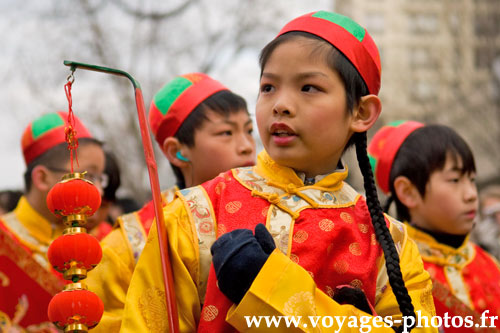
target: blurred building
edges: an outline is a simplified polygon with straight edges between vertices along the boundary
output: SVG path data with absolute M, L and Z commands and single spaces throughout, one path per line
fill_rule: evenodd
M 498 166 L 500 159 L 500 25 L 500 0 L 335 0 L 335 11 L 350 16 L 366 27 L 379 47 L 382 61 L 382 89 L 380 95 L 383 101 L 382 121 L 378 122 L 378 127 L 389 121 L 400 119 L 412 119 L 428 122 L 437 122 L 454 127 L 470 144 L 475 154 L 478 166 L 478 181 L 487 182 L 500 177 Z

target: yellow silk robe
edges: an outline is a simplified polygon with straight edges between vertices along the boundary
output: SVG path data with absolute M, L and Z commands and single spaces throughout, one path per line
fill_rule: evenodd
M 103 302 L 104 306 L 104 313 L 102 318 L 98 325 L 92 329 L 92 333 L 118 332 L 120 328 L 123 310 L 125 303 L 125 298 L 136 263 L 147 239 L 147 231 L 143 226 L 151 222 L 145 220 L 154 219 L 154 214 L 149 217 L 150 213 L 140 214 L 149 203 L 142 210 L 124 215 L 118 218 L 118 227 L 115 229 L 100 242 L 103 253 L 102 259 L 98 266 L 88 273 L 86 281 L 89 290 L 97 294 Z M 162 192 L 162 200 L 167 203 L 173 200 L 174 193 L 177 187 L 172 188 Z
M 19 201 L 15 210 L 0 217 L 0 223 L 3 229 L 8 231 L 17 244 L 22 244 L 25 248 L 18 246 L 7 249 L 3 247 L 8 245 L 10 241 L 0 244 L 0 256 L 5 255 L 17 258 L 16 266 L 27 274 L 25 276 L 8 276 L 0 268 L 0 286 L 6 288 L 7 297 L 1 292 L 4 297 L 18 299 L 13 318 L 6 314 L 14 308 L 3 309 L 0 298 L 0 331 L 18 328 L 35 317 L 42 321 L 34 322 L 28 327 L 33 330 L 52 327 L 55 331 L 55 326 L 48 322 L 46 305 L 47 307 L 51 296 L 62 290 L 64 283 L 52 269 L 47 257 L 48 247 L 53 240 L 62 234 L 63 224 L 53 225 L 35 210 L 23 195 Z M 9 285 L 19 283 L 23 284 L 26 279 L 31 279 L 30 283 L 37 283 L 41 289 L 25 289 L 26 285 L 21 286 L 21 290 L 28 292 L 20 297 L 15 292 L 16 288 L 10 289 Z M 39 264 L 31 264 L 31 258 Z M 6 250 L 10 253 L 2 253 Z M 44 293 L 39 292 L 43 289 Z M 8 269 L 13 267 L 5 267 Z
M 318 288 L 310 274 L 277 249 L 270 256 L 247 293 L 238 306 L 234 305 L 227 314 L 226 321 L 240 331 L 251 331 L 246 324 L 245 315 L 290 315 L 291 308 L 294 315 L 313 315 L 359 316 L 367 314 L 349 305 L 340 305 Z M 200 196 L 195 200 L 188 199 L 183 193 L 176 193 L 180 197 L 164 208 L 169 249 L 174 277 L 180 328 L 180 332 L 195 332 L 202 316 L 210 316 L 214 314 L 201 312 L 210 260 L 209 249 L 210 242 L 199 232 L 199 228 L 211 229 L 195 221 L 200 216 L 206 219 L 206 212 L 211 210 L 209 203 L 208 209 L 196 206 L 208 198 L 198 186 Z M 165 299 L 160 261 L 158 240 L 155 227 L 153 228 L 134 272 L 127 296 L 121 332 L 166 332 L 168 328 Z M 416 311 L 420 311 L 422 316 L 434 315 L 434 308 L 431 294 L 432 284 L 428 273 L 424 270 L 421 258 L 414 242 L 409 239 L 402 223 L 392 220 L 390 229 L 399 250 L 402 274 Z M 304 187 L 303 183 L 292 170 L 276 164 L 264 151 L 259 156 L 257 165 L 254 170 L 268 180 L 268 184 L 278 184 L 281 189 L 290 189 L 290 185 Z M 401 317 L 397 303 L 390 287 L 385 269 L 385 261 L 382 255 L 377 261 L 377 296 L 374 306 L 378 315 L 385 316 Z M 344 187 L 342 181 L 347 176 L 347 172 L 328 175 L 316 184 L 317 188 L 340 190 Z M 373 328 L 372 332 L 393 332 L 392 328 Z M 269 192 L 268 198 L 274 202 L 280 201 L 279 196 Z M 358 328 L 343 327 L 342 332 L 359 332 Z M 415 332 L 436 332 L 433 328 L 414 329 Z M 232 171 L 233 176 L 238 180 L 237 169 Z M 256 184 L 256 188 L 264 188 L 265 184 Z M 297 328 L 308 332 L 311 328 Z M 315 331 L 327 331 L 318 327 Z M 328 331 L 336 329 L 334 324 Z M 273 331 L 283 331 L 274 327 Z M 315 200 L 308 196 L 309 201 Z M 236 208 L 229 205 L 229 209 Z

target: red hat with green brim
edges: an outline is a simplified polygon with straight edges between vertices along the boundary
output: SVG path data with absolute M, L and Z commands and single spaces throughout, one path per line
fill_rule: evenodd
M 373 40 L 366 30 L 353 20 L 345 16 L 335 13 L 324 11 L 317 11 L 299 17 L 286 24 L 279 33 L 278 36 L 293 31 L 300 31 L 309 33 L 320 37 L 338 49 L 354 66 L 360 74 L 366 85 L 370 93 L 377 95 L 380 89 L 381 71 L 381 66 L 379 52 Z
M 395 121 L 383 127 L 375 134 L 367 148 L 368 153 L 371 165 L 374 172 L 376 181 L 380 189 L 387 195 L 390 191 L 389 181 L 392 165 L 395 157 L 401 146 L 407 137 L 415 130 L 424 126 L 422 123 L 414 121 Z
M 179 128 L 192 111 L 207 98 L 220 91 L 228 89 L 219 82 L 202 73 L 191 73 L 176 77 L 165 85 L 161 90 L 157 92 L 150 106 L 149 119 L 151 129 L 157 141 L 161 146 L 166 138 L 175 135 Z
M 35 159 L 47 151 L 55 146 L 65 142 L 65 129 L 68 125 L 68 112 L 59 111 L 43 115 L 30 123 L 25 130 L 22 136 L 21 142 L 23 154 L 26 165 L 28 165 Z M 80 120 L 75 116 L 74 128 L 76 131 L 76 136 L 78 139 L 83 138 L 93 138 L 90 133 Z

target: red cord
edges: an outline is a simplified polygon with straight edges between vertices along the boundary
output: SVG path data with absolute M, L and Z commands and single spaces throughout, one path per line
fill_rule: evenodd
M 77 151 L 78 145 L 77 132 L 75 128 L 75 123 L 74 114 L 72 108 L 72 97 L 71 93 L 72 81 L 68 81 L 64 87 L 66 95 L 68 102 L 68 125 L 65 129 L 65 140 L 68 144 L 68 148 L 70 151 L 71 173 L 74 173 L 73 164 L 73 154 L 74 154 L 77 165 L 79 165 L 77 157 Z

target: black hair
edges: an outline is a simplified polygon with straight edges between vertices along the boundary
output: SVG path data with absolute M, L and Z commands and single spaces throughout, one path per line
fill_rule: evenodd
M 70 154 L 67 147 L 68 145 L 65 141 L 51 148 L 43 153 L 37 157 L 27 165 L 27 168 L 24 174 L 25 190 L 28 193 L 31 188 L 32 184 L 32 180 L 31 175 L 34 168 L 39 165 L 42 165 L 48 168 L 59 168 L 70 160 Z M 90 144 L 94 144 L 98 145 L 102 147 L 102 142 L 96 139 L 92 138 L 80 138 L 78 140 L 79 146 L 84 146 Z
M 475 173 L 476 169 L 473 154 L 466 142 L 450 127 L 442 125 L 428 125 L 417 129 L 408 136 L 402 144 L 395 156 L 391 169 L 389 180 L 389 185 L 392 199 L 396 205 L 397 218 L 403 221 L 412 221 L 407 207 L 395 196 L 394 181 L 398 176 L 405 176 L 413 183 L 423 198 L 426 192 L 426 186 L 432 173 L 443 169 L 445 165 L 447 157 L 450 155 L 457 167 L 461 161 L 460 169 L 461 175 L 466 174 Z
M 174 136 L 178 139 L 180 143 L 184 144 L 190 147 L 194 147 L 194 138 L 196 130 L 200 128 L 207 119 L 208 121 L 207 112 L 211 111 L 222 116 L 226 116 L 240 112 L 244 110 L 248 115 L 247 104 L 244 98 L 228 90 L 224 90 L 216 93 L 207 98 L 194 109 L 184 121 Z M 172 164 L 171 164 L 176 180 L 176 185 L 181 189 L 185 188 L 185 180 L 180 169 Z
M 9 212 L 15 209 L 19 201 L 19 200 L 23 194 L 23 192 L 18 190 L 2 190 L 4 191 L 0 191 L 0 207 L 6 211 L 7 212 Z
M 416 318 L 413 305 L 401 273 L 399 256 L 388 228 L 378 198 L 372 171 L 367 153 L 367 139 L 366 132 L 353 134 L 346 146 L 345 150 L 355 143 L 358 162 L 363 176 L 366 195 L 366 201 L 377 239 L 384 253 L 385 263 L 390 284 L 398 302 L 400 310 L 403 316 L 411 316 Z M 357 70 L 345 56 L 328 42 L 321 38 L 305 32 L 290 32 L 276 38 L 264 47 L 260 55 L 261 74 L 268 59 L 276 47 L 287 41 L 301 37 L 312 39 L 318 42 L 317 47 L 312 53 L 324 52 L 326 56 L 326 62 L 332 69 L 338 73 L 344 85 L 346 93 L 346 112 L 353 112 L 354 107 L 358 105 L 361 97 L 369 94 L 368 88 Z M 396 331 L 403 331 L 405 327 L 401 326 Z
M 106 186 L 103 190 L 103 199 L 109 201 L 114 202 L 116 199 L 116 192 L 121 184 L 120 167 L 115 154 L 110 151 L 105 151 L 105 167 L 104 174 L 108 176 L 108 181 Z

